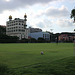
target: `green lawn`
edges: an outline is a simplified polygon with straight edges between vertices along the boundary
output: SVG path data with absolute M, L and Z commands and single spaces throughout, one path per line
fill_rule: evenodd
M 52 43 L 27 43 L 25 44 L 0 44 L 0 63 L 6 64 L 9 68 L 18 69 L 20 69 L 24 67 L 27 67 L 29 71 L 29 69 L 30 67 L 35 66 L 42 64 L 44 64 L 44 67 L 45 65 L 47 69 L 48 66 L 52 66 L 50 64 L 54 63 L 55 65 L 56 63 L 53 62 L 57 62 L 55 61 L 60 62 L 61 62 L 62 59 L 66 59 L 67 60 L 66 58 L 70 58 L 73 57 L 74 59 L 74 47 L 73 43 L 58 43 L 60 44 Z M 43 51 L 44 53 L 44 55 L 41 55 L 40 52 Z M 35 68 L 31 69 L 34 70 L 34 69 Z M 33 73 L 31 74 L 33 75 Z M 51 75 L 53 75 L 52 73 Z

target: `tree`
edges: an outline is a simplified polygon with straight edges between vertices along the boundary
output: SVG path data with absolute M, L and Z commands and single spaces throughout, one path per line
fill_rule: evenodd
M 74 8 L 71 12 L 71 18 L 74 18 L 74 23 L 75 21 L 75 10 Z
M 0 24 L 0 34 L 5 34 L 6 32 L 6 26 L 1 26 Z
M 23 38 L 19 41 L 22 43 L 28 43 L 28 39 L 24 38 Z
M 35 38 L 31 38 L 28 40 L 32 43 L 36 43 L 37 42 Z
M 0 34 L 0 43 L 16 43 L 17 42 L 19 38 L 16 36 L 8 36 L 4 34 Z
M 39 43 L 44 43 L 45 41 L 45 39 L 41 37 L 39 37 L 38 40 Z

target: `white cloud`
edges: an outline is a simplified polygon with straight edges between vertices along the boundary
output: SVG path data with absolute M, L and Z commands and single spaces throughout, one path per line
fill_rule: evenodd
M 70 0 L 68 1 L 71 2 L 75 2 L 75 0 Z M 67 2 L 68 0 L 66 0 Z M 64 1 L 65 1 L 65 0 L 64 0 Z
M 51 26 L 52 28 L 53 22 L 51 20 L 47 19 L 43 19 L 42 21 L 38 21 L 40 22 L 36 24 L 38 28 L 39 27 L 42 28 L 44 30 L 50 30 Z
M 10 0 L 5 0 L 6 2 L 10 2 Z
M 59 20 L 56 21 L 57 26 L 58 24 L 59 26 L 64 28 L 65 27 L 71 27 L 75 25 L 75 23 L 73 23 L 73 20 L 67 19 L 61 19 Z

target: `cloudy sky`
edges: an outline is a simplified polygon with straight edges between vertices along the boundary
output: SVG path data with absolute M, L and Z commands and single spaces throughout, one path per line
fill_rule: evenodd
M 73 31 L 75 28 L 75 23 L 73 23 L 73 19 L 70 18 L 71 10 L 74 9 L 75 5 L 75 0 L 0 0 L 0 25 L 6 25 L 6 21 L 10 20 L 8 19 L 9 15 L 12 15 L 13 20 L 15 18 L 19 18 L 23 19 L 24 17 L 25 12 L 27 15 L 27 24 L 28 26 L 26 27 L 31 27 L 29 26 L 36 28 L 36 27 L 40 28 L 44 31 L 51 31 L 51 29 L 53 29 L 52 32 L 56 33 L 60 32 L 58 33 L 63 32 L 73 32 Z

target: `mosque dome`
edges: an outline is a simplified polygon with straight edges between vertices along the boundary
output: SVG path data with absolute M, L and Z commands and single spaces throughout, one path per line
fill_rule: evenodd
M 12 16 L 10 14 L 9 19 L 12 19 Z
M 25 12 L 24 18 L 27 18 L 27 16 Z

